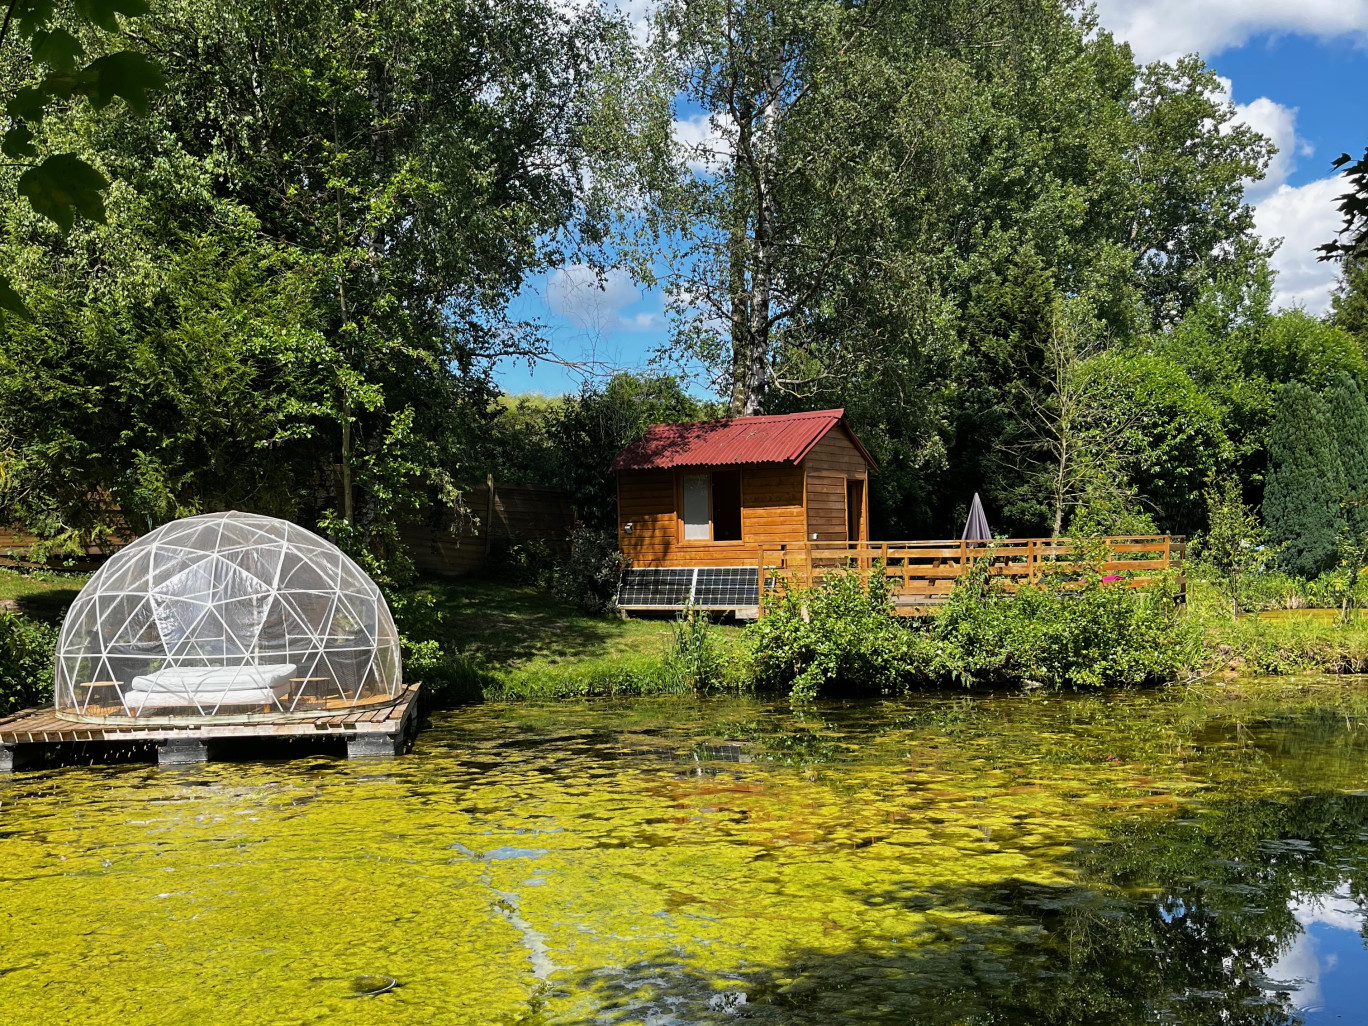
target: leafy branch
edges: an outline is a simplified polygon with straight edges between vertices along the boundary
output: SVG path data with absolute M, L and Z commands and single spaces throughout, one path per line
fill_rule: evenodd
M 1338 197 L 1338 208 L 1343 218 L 1343 225 L 1336 240 L 1318 247 L 1319 260 L 1354 259 L 1368 255 L 1368 148 L 1356 163 L 1348 153 L 1343 154 L 1332 163 L 1333 168 L 1341 171 L 1351 184 L 1350 190 Z
M 119 16 L 132 17 L 147 13 L 147 0 L 74 0 L 60 9 L 57 0 L 10 0 L 0 27 L 0 51 L 10 39 L 27 41 L 34 70 L 44 69 L 37 82 L 18 89 L 5 103 L 6 128 L 0 140 L 0 153 L 26 169 L 18 180 L 17 191 L 38 214 L 49 219 L 65 233 L 73 227 L 76 213 L 101 224 L 106 221 L 103 194 L 109 183 L 103 174 L 75 153 L 53 153 L 40 160 L 34 129 L 40 125 L 49 106 L 83 95 L 98 112 L 120 97 L 135 113 L 146 114 L 149 91 L 161 88 L 165 81 L 159 68 L 139 52 L 126 48 L 89 60 L 82 41 L 58 20 L 91 27 L 112 35 L 121 34 Z M 7 277 L 0 272 L 0 309 L 28 317 L 24 302 Z

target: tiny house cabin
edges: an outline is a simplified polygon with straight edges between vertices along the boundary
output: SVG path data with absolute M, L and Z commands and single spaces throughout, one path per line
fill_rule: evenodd
M 868 541 L 868 479 L 876 464 L 846 423 L 843 409 L 655 426 L 616 457 L 619 549 L 631 562 L 618 598 L 622 609 L 675 609 L 691 603 L 699 608 L 746 609 L 757 605 L 760 552 L 813 541 Z

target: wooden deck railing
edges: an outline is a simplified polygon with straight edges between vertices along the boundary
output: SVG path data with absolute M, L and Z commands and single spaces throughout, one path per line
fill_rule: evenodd
M 790 586 L 814 587 L 831 571 L 852 568 L 867 572 L 879 564 L 890 583 L 896 610 L 913 616 L 945 602 L 958 579 L 977 564 L 987 561 L 987 572 L 1010 591 L 1022 585 L 1038 583 L 1045 574 L 1066 574 L 1078 558 L 1100 549 L 1106 556 L 1097 566 L 1113 586 L 1135 588 L 1148 586 L 1156 574 L 1177 568 L 1175 586 L 1179 595 L 1185 594 L 1186 580 L 1181 568 L 1186 555 L 1186 539 L 1179 535 L 1110 537 L 1083 541 L 1043 538 L 1002 539 L 991 543 L 952 541 L 814 542 L 761 549 L 757 569 L 762 597 Z

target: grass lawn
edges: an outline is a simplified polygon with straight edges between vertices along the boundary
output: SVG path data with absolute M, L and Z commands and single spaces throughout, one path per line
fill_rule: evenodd
M 441 616 L 439 639 L 444 650 L 458 655 L 443 668 L 451 673 L 453 695 L 468 698 L 548 698 L 667 693 L 683 688 L 668 675 L 665 660 L 671 641 L 671 619 L 623 620 L 616 617 L 586 615 L 544 590 L 479 577 L 429 578 L 422 579 L 415 590 L 431 595 Z M 58 623 L 89 575 L 0 568 L 0 610 L 11 610 L 48 623 Z M 715 633 L 724 650 L 731 649 L 742 633 L 739 627 L 717 627 Z
M 48 571 L 25 571 L 0 567 L 0 609 L 9 609 L 46 622 L 55 623 L 60 620 L 89 577 L 84 574 L 71 574 Z
M 424 578 L 418 590 L 432 595 L 442 616 L 442 647 L 460 653 L 472 673 L 481 677 L 480 688 L 489 697 L 518 698 L 657 693 L 673 690 L 663 674 L 671 636 L 671 618 L 622 620 L 616 617 L 586 615 L 540 588 L 507 584 L 484 577 Z M 714 630 L 724 649 L 733 649 L 743 629 L 722 625 Z

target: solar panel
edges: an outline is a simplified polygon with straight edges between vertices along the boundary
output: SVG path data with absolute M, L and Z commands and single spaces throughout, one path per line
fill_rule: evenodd
M 619 589 L 618 604 L 624 608 L 637 607 L 666 607 L 683 606 L 687 604 L 692 587 L 694 572 L 692 568 L 652 568 L 648 569 L 630 569 L 625 571 Z
M 700 568 L 694 588 L 693 602 L 695 606 L 706 608 L 723 608 L 732 609 L 742 606 L 758 606 L 757 573 L 755 568 L 736 568 Z
M 656 568 L 630 569 L 625 572 L 619 589 L 618 605 L 624 608 L 683 608 L 690 604 L 698 608 L 733 609 L 759 606 L 757 569 L 745 567 L 699 567 L 695 568 Z

